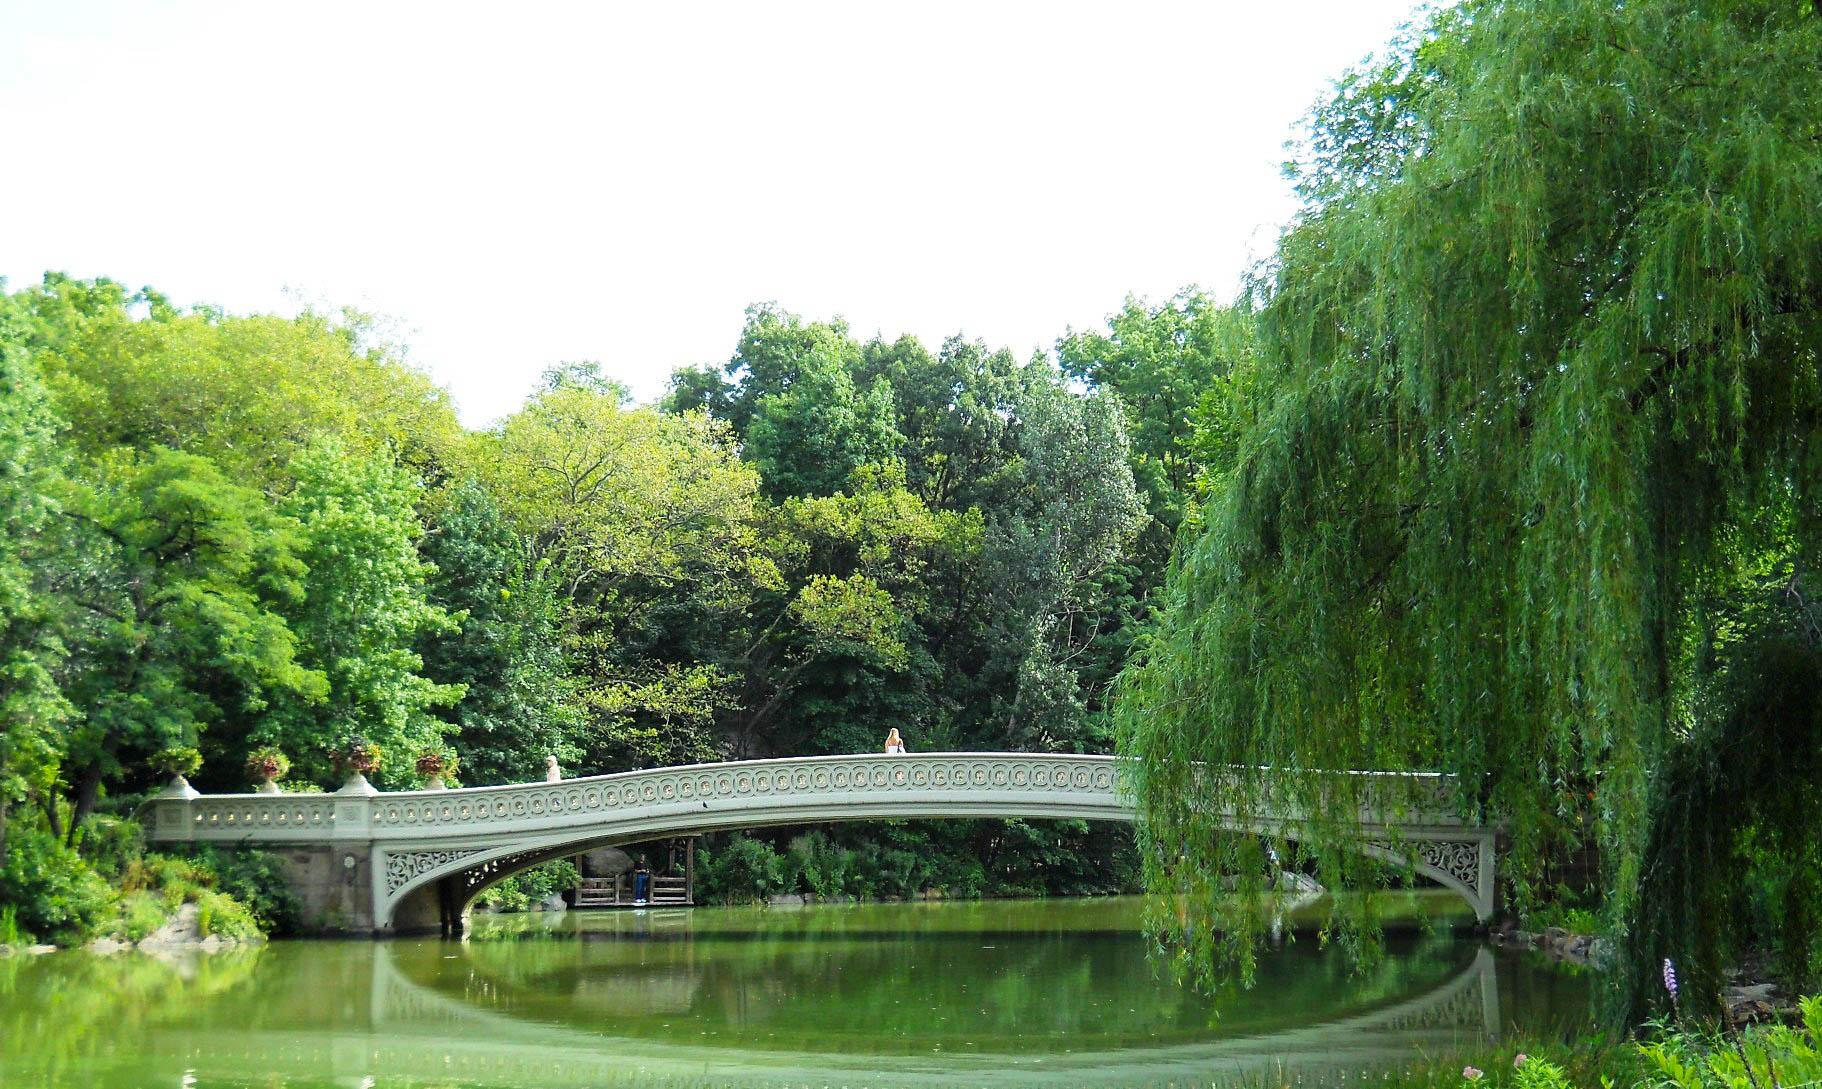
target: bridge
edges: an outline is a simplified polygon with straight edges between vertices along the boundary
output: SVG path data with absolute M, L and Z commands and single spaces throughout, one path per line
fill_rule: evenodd
M 689 765 L 533 784 L 380 793 L 358 777 L 336 794 L 199 795 L 180 779 L 151 802 L 150 841 L 261 847 L 278 853 L 316 928 L 381 935 L 429 931 L 458 925 L 472 899 L 487 886 L 528 867 L 591 849 L 725 829 L 877 819 L 938 818 L 1020 818 L 1131 821 L 1137 816 L 1114 756 L 978 752 L 810 757 Z M 1456 810 L 1453 778 L 1435 773 L 1347 772 L 1362 777 L 1357 846 L 1362 853 L 1415 871 L 1462 896 L 1484 922 L 1495 906 L 1495 829 L 1466 822 Z M 1233 830 L 1297 839 L 1299 818 L 1289 813 L 1232 825 Z

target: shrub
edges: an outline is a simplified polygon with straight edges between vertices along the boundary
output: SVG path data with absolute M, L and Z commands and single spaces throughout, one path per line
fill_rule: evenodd
M 262 928 L 251 912 L 235 898 L 222 893 L 204 889 L 195 897 L 198 908 L 198 926 L 203 935 L 240 940 L 262 937 Z
M 947 856 L 937 860 L 933 883 L 945 889 L 950 896 L 960 898 L 979 898 L 985 889 L 987 878 L 984 866 L 976 859 Z
M 109 931 L 115 936 L 136 943 L 155 931 L 169 919 L 169 910 L 158 895 L 143 891 L 123 896 L 116 912 L 115 922 Z
M 769 843 L 736 833 L 720 851 L 699 850 L 697 856 L 697 882 L 701 900 L 739 903 L 763 899 L 775 892 L 783 891 L 781 858 Z
M 143 856 L 145 849 L 145 831 L 137 821 L 96 814 L 84 821 L 78 837 L 78 853 L 105 879 L 116 883 L 121 879 L 131 862 Z
M 788 870 L 782 875 L 788 879 L 793 871 L 800 875 L 805 889 L 822 900 L 845 894 L 854 864 L 854 852 L 840 847 L 821 831 L 813 831 L 793 838 L 790 842 L 786 857 Z
M 222 850 L 206 846 L 199 849 L 194 857 L 199 865 L 208 871 L 209 879 L 204 883 L 231 897 L 241 905 L 259 929 L 272 936 L 288 936 L 299 931 L 303 916 L 303 904 L 292 891 L 281 860 L 272 853 L 254 850 Z
M 510 876 L 485 889 L 477 898 L 478 902 L 502 911 L 522 911 L 552 895 L 578 887 L 582 877 L 575 865 L 566 858 L 542 864 Z
M 68 848 L 46 830 L 21 823 L 9 829 L 6 857 L 0 865 L 0 902 L 15 907 L 14 925 L 21 936 L 74 945 L 86 939 L 111 907 L 114 897 L 107 884 L 77 852 Z

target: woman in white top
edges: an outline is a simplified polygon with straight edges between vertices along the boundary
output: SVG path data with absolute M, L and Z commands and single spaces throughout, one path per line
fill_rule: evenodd
M 884 750 L 886 754 L 902 754 L 907 751 L 897 729 L 892 727 L 886 739 Z

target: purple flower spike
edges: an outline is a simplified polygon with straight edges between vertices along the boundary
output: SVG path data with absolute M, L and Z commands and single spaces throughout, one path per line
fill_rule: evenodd
M 1665 958 L 1663 962 L 1663 981 L 1666 989 L 1674 1004 L 1678 997 L 1678 982 L 1673 962 L 1670 958 Z

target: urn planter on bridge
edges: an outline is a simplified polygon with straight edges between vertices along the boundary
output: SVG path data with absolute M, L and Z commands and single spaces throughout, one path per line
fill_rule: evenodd
M 262 794 L 277 794 L 282 793 L 276 782 L 290 771 L 290 761 L 281 751 L 271 746 L 261 746 L 248 754 L 246 766 L 249 776 L 259 782 L 256 792 Z
M 168 785 L 157 797 L 168 799 L 190 800 L 201 797 L 200 793 L 194 789 L 183 774 L 175 774 Z
M 447 789 L 444 775 L 452 776 L 458 764 L 458 757 L 452 750 L 444 749 L 426 751 L 417 757 L 414 764 L 418 777 L 424 780 L 423 790 L 438 791 Z
M 342 787 L 335 793 L 340 795 L 373 796 L 380 792 L 370 783 L 362 772 L 354 771 L 349 776 Z

